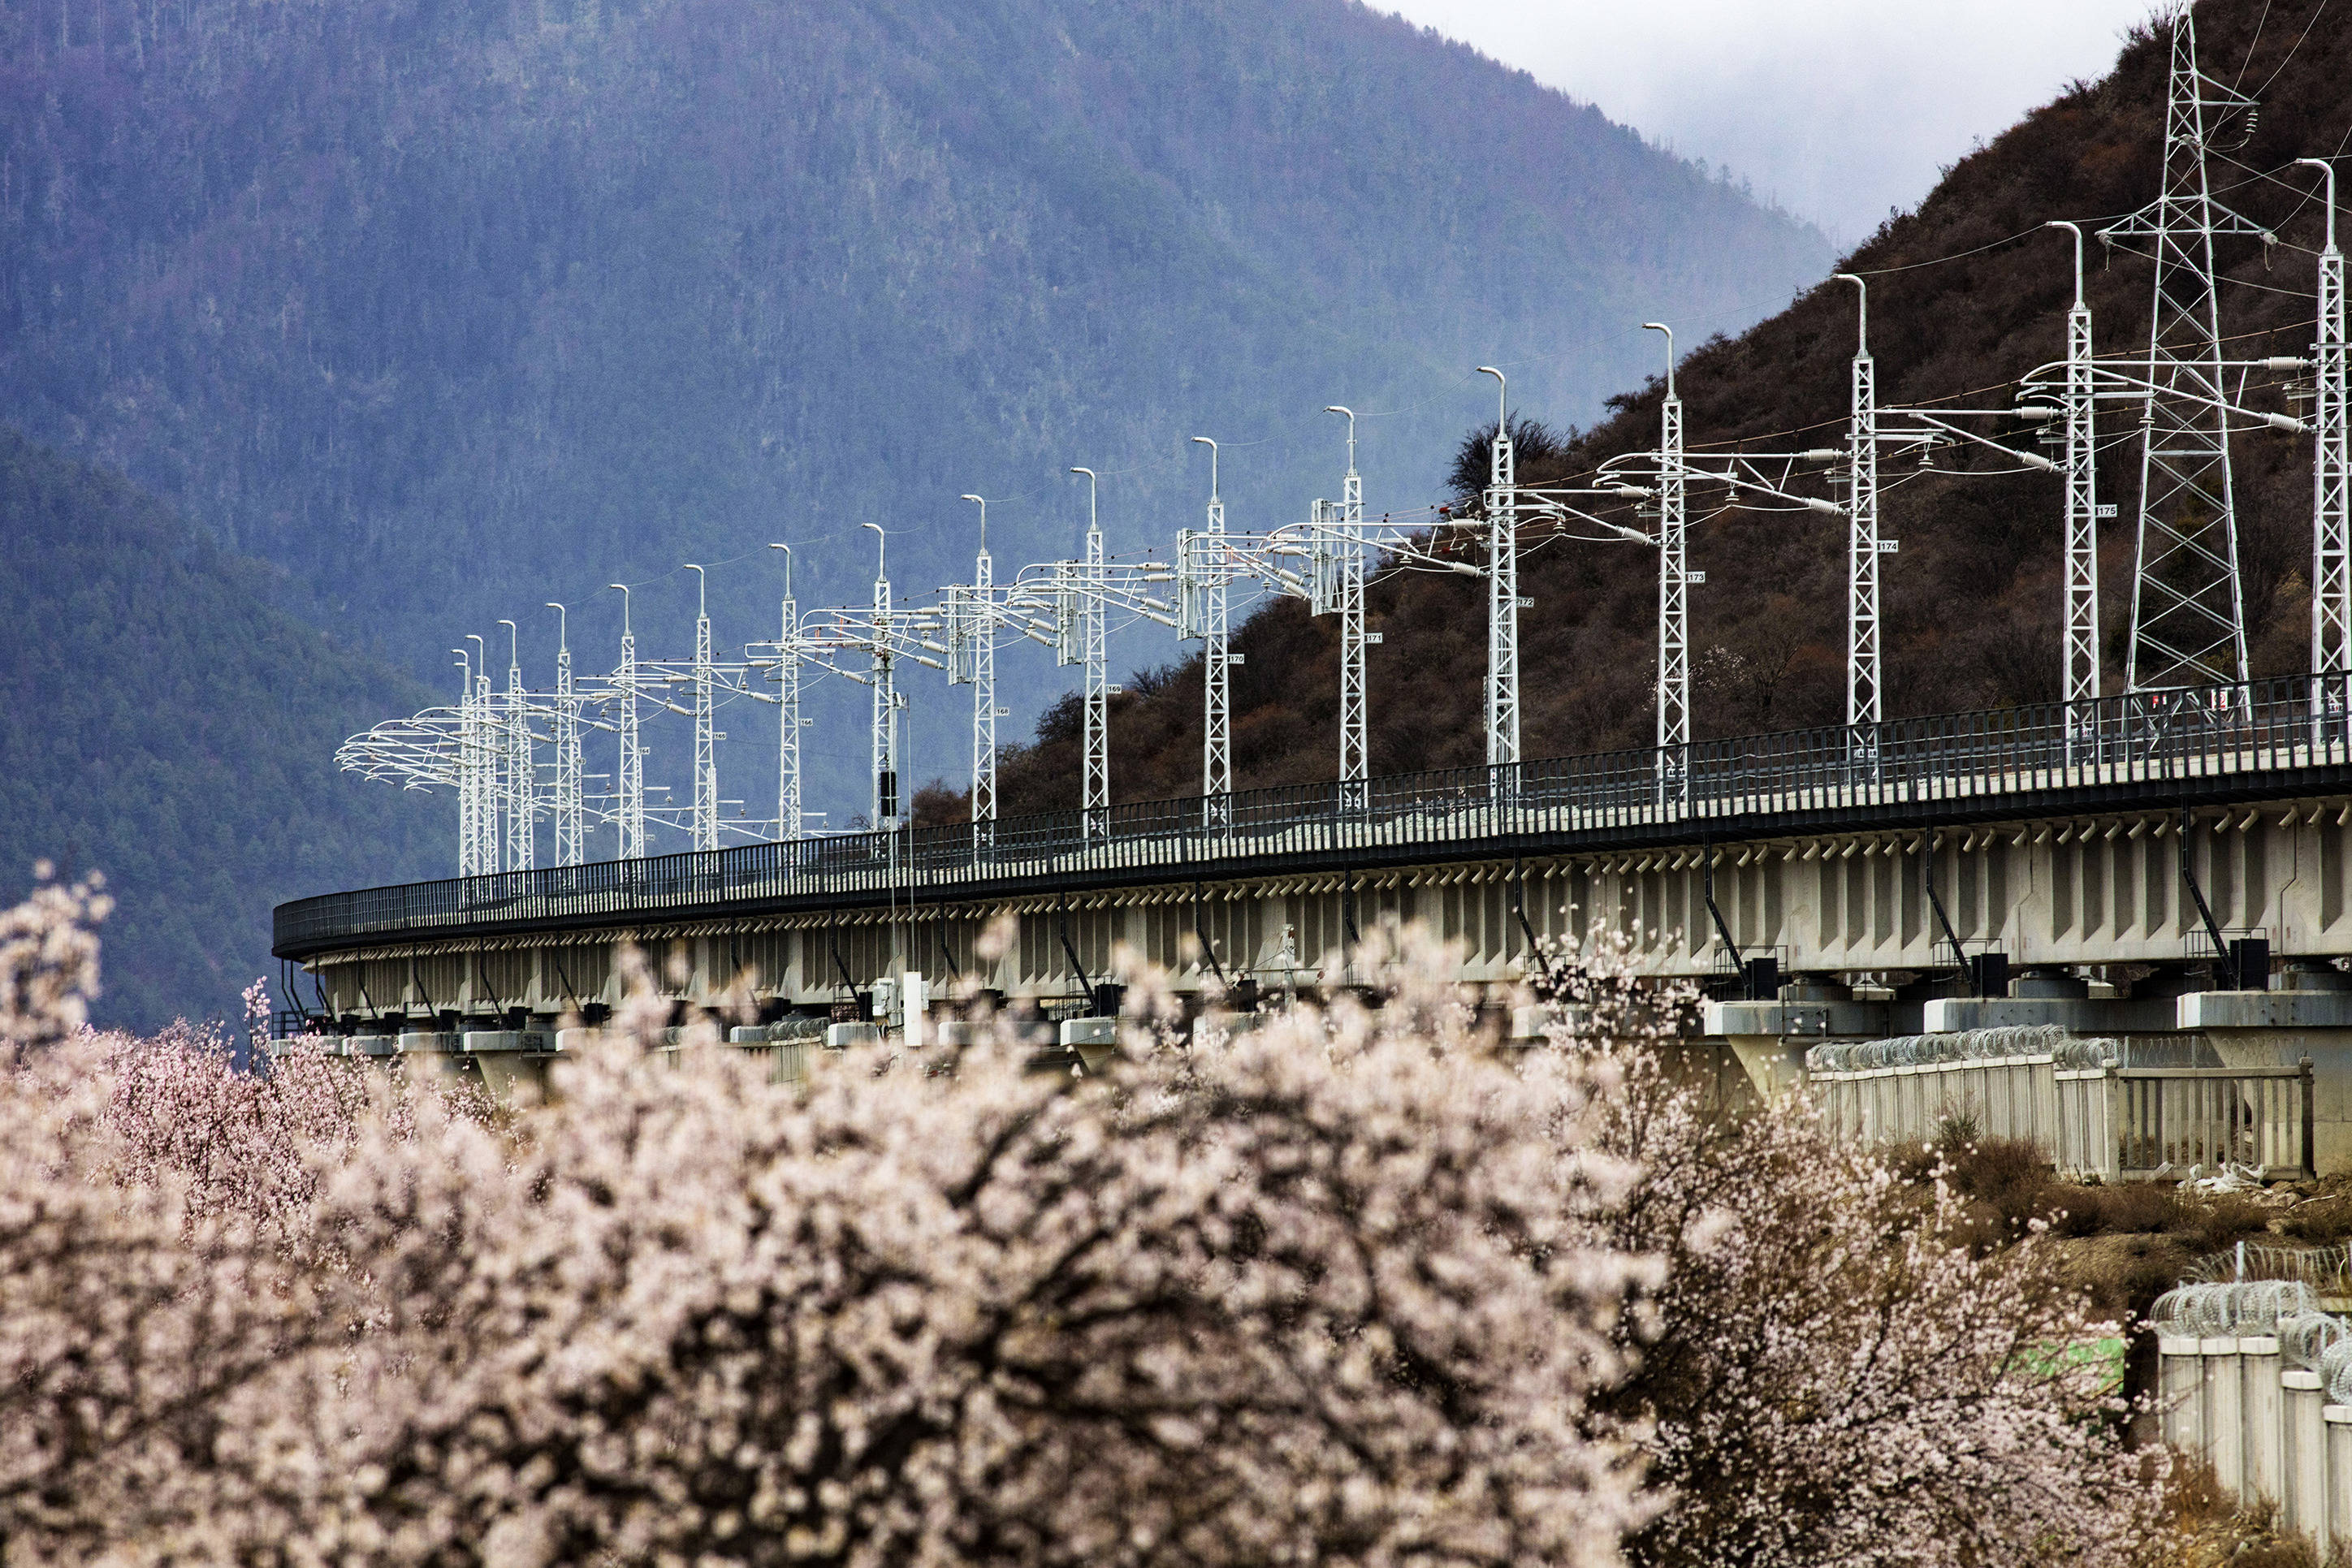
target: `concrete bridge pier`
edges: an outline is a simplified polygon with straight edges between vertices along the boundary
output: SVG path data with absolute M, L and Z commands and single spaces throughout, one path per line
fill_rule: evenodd
M 2201 1032 L 2225 1065 L 2235 1067 L 2292 1067 L 2307 1058 L 2313 1065 L 2313 1138 L 2315 1164 L 2322 1171 L 2352 1169 L 2352 977 L 2326 966 L 2292 963 L 2278 978 L 2279 989 L 2190 992 L 2175 998 L 2177 1028 Z

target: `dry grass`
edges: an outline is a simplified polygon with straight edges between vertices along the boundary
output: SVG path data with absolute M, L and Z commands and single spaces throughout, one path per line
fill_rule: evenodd
M 2276 1505 L 2265 1500 L 2245 1508 L 2219 1485 L 2210 1466 L 2182 1461 L 2171 1485 L 2173 1551 L 2167 1559 L 2168 1568 L 2352 1568 L 2352 1555 L 2341 1542 L 2323 1558 L 2310 1535 L 2288 1531 L 2279 1519 Z

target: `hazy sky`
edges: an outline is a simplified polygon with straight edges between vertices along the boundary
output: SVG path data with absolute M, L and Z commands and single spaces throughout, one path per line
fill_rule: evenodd
M 1938 170 L 2079 78 L 2098 78 L 2113 64 L 2124 28 L 2149 15 L 2152 0 L 1369 0 L 1370 4 L 1461 39 L 1691 156 L 1750 178 L 1758 193 L 1819 223 L 1843 246 L 1866 236 L 1893 205 L 1912 206 L 1933 186 Z

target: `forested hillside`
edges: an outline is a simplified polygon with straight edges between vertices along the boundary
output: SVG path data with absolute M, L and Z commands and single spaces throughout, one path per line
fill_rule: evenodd
M 2043 222 L 2072 218 L 2089 230 L 2149 203 L 2158 191 L 2168 34 L 2138 31 L 2108 78 L 2075 87 L 1954 167 L 1916 211 L 1893 220 L 1837 268 L 1869 275 L 1871 340 L 1882 403 L 2005 404 L 2020 374 L 2063 356 L 2063 317 L 2073 287 L 2067 238 Z M 1884 572 L 1888 716 L 2042 701 L 2060 695 L 2061 496 L 2056 476 L 1969 477 L 2000 458 L 1939 452 L 1934 473 L 1890 467 L 1883 530 L 1902 542 Z M 2308 353 L 2322 215 L 2314 172 L 2291 168 L 2296 156 L 2340 154 L 2352 136 L 2352 29 L 2331 25 L 2317 0 L 2205 0 L 2195 10 L 2206 68 L 2260 93 L 2260 120 L 2222 135 L 2210 169 L 2217 198 L 2274 230 L 2284 243 L 2269 254 L 2253 239 L 2223 242 L 2222 331 L 2245 357 Z M 1839 520 L 1788 511 L 1719 510 L 1720 490 L 1695 497 L 1691 565 L 1708 575 L 1691 593 L 1696 733 L 1712 736 L 1843 720 L 1845 532 Z M 1655 555 L 1638 546 L 1534 537 L 1523 570 L 1527 756 L 1648 745 L 1654 733 Z M 1703 343 L 1662 298 L 1658 310 L 1692 346 L 1677 373 L 1691 446 L 1781 451 L 1837 445 L 1843 436 L 1856 319 L 1853 288 L 1827 282 L 1739 337 Z M 1369 656 L 1373 768 L 1381 771 L 1483 762 L 1484 588 L 1471 579 L 1405 571 L 1373 584 L 1369 613 L 1386 641 Z M 1337 764 L 1337 626 L 1288 600 L 1260 612 L 1235 638 L 1248 663 L 1234 674 L 1235 772 L 1245 786 L 1329 779 Z M 2254 673 L 2298 672 L 2308 663 L 2309 439 L 2260 430 L 2240 434 L 2235 449 L 2242 554 Z M 1201 687 L 1197 659 L 1133 682 L 1113 721 L 1114 788 L 1122 800 L 1199 792 Z M 2136 422 L 2113 405 L 2102 413 L 2101 497 L 2119 504 L 2102 537 L 2102 603 L 2111 690 L 2118 689 L 2129 608 L 2139 459 Z M 1576 480 L 1612 455 L 1655 445 L 1663 386 L 1655 376 L 1611 400 L 1605 421 L 1519 444 L 1522 481 Z M 2107 256 L 2090 243 L 2088 287 L 2100 353 L 2147 351 L 2153 266 L 2124 243 Z M 1076 716 L 1057 713 L 1006 775 L 1007 811 L 1072 805 Z M 1418 498 L 1463 495 L 1485 483 L 1488 428 L 1469 434 L 1454 467 L 1425 474 Z M 2254 378 L 2246 395 L 2264 409 L 2284 409 L 2277 375 Z M 1514 396 L 1515 413 L 1564 425 L 1559 405 Z M 2000 435 L 2030 450 L 2032 439 L 2012 424 Z
M 1235 444 L 1225 482 L 1237 505 L 1289 513 L 1339 461 L 1327 402 L 1396 415 L 1368 425 L 1364 461 L 1376 486 L 1418 483 L 1478 401 L 1469 367 L 1502 355 L 1546 406 L 1589 408 L 1644 361 L 1638 319 L 1669 304 L 1693 326 L 1741 325 L 1782 304 L 1827 258 L 1818 235 L 1522 75 L 1349 0 L 1171 0 L 1146 6 L 1055 0 L 189 0 L 164 5 L 0 0 L 0 410 L 36 435 L 126 472 L 241 550 L 281 563 L 328 613 L 431 678 L 456 636 L 527 612 L 544 668 L 544 599 L 580 603 L 579 643 L 607 660 L 619 619 L 602 585 L 674 575 L 640 596 L 641 631 L 682 648 L 692 587 L 678 562 L 710 561 L 722 643 L 765 634 L 780 584 L 767 540 L 801 544 L 803 602 L 863 601 L 871 557 L 861 520 L 906 530 L 893 559 L 918 591 L 969 568 L 968 490 L 994 496 L 999 560 L 1066 554 L 1082 516 L 1067 465 L 1097 467 L 1113 543 L 1164 539 L 1205 489 L 1194 432 Z M 1009 664 L 1015 689 L 1049 688 L 1046 664 Z
M 284 590 L 278 573 L 233 555 L 121 478 L 63 457 L 0 427 L 0 901 L 18 897 L 36 861 L 49 859 L 64 875 L 101 871 L 118 904 L 104 929 L 104 994 L 95 1009 L 99 1020 L 152 1028 L 177 1015 L 234 1016 L 240 988 L 278 967 L 268 955 L 271 904 L 327 887 L 426 875 L 444 862 L 449 812 L 335 774 L 331 742 L 381 711 L 411 711 L 427 699 L 406 675 L 346 649 L 274 604 Z

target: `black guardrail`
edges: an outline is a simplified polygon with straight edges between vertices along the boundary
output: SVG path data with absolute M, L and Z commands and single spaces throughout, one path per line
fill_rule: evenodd
M 291 957 L 344 939 L 468 926 L 680 916 L 749 902 L 885 894 L 933 899 L 1034 878 L 1072 883 L 1166 868 L 1188 880 L 1271 859 L 1381 854 L 1424 846 L 1458 858 L 1479 845 L 1633 830 L 1735 828 L 1742 821 L 1855 809 L 1994 802 L 2172 782 L 2257 783 L 2248 776 L 2352 766 L 2347 730 L 2352 676 L 2280 677 L 2244 685 L 1693 742 L 1680 748 L 1632 750 L 1123 805 L 887 832 L 842 835 L 337 893 L 290 902 L 274 911 L 274 949 Z

